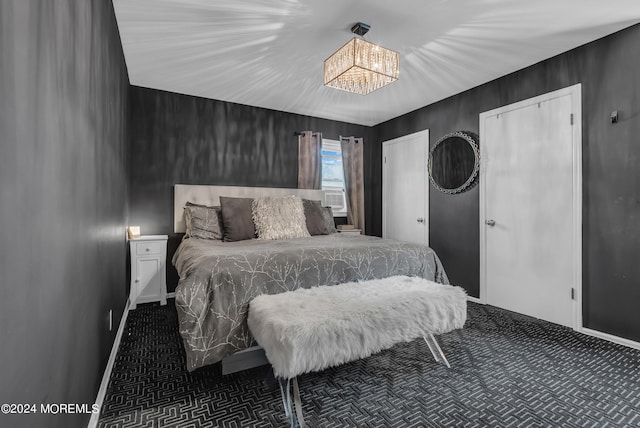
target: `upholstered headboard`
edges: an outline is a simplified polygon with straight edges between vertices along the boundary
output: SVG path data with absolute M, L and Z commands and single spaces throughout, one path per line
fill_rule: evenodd
M 174 189 L 174 233 L 184 233 L 186 229 L 183 212 L 184 207 L 188 201 L 194 203 L 211 206 L 216 206 L 220 205 L 219 196 L 259 198 L 268 196 L 280 197 L 293 195 L 308 199 L 319 200 L 325 203 L 325 196 L 324 191 L 311 189 L 281 188 L 250 187 L 228 186 L 193 185 L 175 184 Z

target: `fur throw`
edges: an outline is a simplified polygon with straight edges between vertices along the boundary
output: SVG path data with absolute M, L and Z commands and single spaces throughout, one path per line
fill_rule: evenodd
M 263 347 L 276 375 L 285 378 L 292 378 L 303 373 L 320 370 L 362 358 L 391 347 L 396 343 L 412 341 L 429 333 L 440 334 L 462 328 L 466 319 L 466 294 L 463 288 L 440 284 L 417 277 L 395 276 L 389 278 L 296 290 L 275 295 L 261 295 L 251 300 L 247 324 L 258 343 Z

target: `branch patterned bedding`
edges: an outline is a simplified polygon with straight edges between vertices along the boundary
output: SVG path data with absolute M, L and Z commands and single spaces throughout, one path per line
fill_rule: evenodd
M 302 288 L 381 278 L 398 275 L 415 276 L 446 284 L 448 279 L 439 259 L 433 250 L 427 246 L 365 236 L 345 236 L 340 233 L 285 240 L 251 240 L 232 242 L 188 238 L 181 243 L 173 258 L 173 262 L 180 276 L 176 292 L 176 304 L 187 360 L 187 367 L 190 371 L 220 361 L 227 356 L 251 346 L 253 341 L 247 325 L 248 304 L 253 298 L 262 294 L 275 294 Z

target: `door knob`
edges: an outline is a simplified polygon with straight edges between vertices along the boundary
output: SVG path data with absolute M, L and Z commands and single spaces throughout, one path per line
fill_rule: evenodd
M 487 220 L 485 221 L 486 225 L 487 225 L 492 227 L 496 225 L 494 224 L 497 223 L 493 220 Z

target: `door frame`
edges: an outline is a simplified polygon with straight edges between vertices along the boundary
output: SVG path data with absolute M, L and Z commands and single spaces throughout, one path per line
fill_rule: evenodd
M 480 157 L 479 200 L 480 252 L 480 303 L 487 304 L 486 257 L 486 230 L 485 221 L 487 220 L 485 199 L 487 190 L 485 186 L 487 167 L 482 161 L 486 154 L 486 135 L 485 122 L 487 118 L 563 96 L 571 95 L 572 117 L 566 119 L 572 121 L 573 181 L 572 192 L 574 196 L 573 201 L 573 244 L 574 248 L 573 271 L 573 282 L 572 287 L 575 291 L 573 302 L 573 330 L 582 331 L 583 322 L 582 317 L 582 166 L 582 120 L 581 83 L 571 86 L 512 104 L 484 112 L 479 115 L 480 127 Z
M 387 226 L 387 216 L 384 214 L 387 206 L 387 197 L 386 193 L 388 186 L 386 183 L 386 176 L 385 172 L 386 168 L 385 164 L 386 160 L 387 148 L 391 145 L 400 144 L 410 139 L 419 138 L 424 138 L 426 142 L 426 151 L 429 152 L 429 129 L 423 130 L 382 142 L 382 236 L 386 238 Z M 424 210 L 424 225 L 425 223 L 424 241 L 425 245 L 429 245 L 429 230 L 430 226 L 429 205 L 429 182 L 427 172 L 427 159 L 424 159 L 424 166 L 425 194 L 423 212 Z

